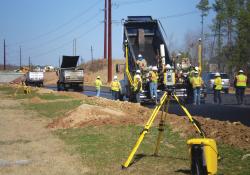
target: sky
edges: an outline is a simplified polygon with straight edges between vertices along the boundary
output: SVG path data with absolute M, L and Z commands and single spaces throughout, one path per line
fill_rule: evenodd
M 102 58 L 103 56 L 104 4 L 104 0 L 0 0 L 0 64 L 3 64 L 3 42 L 5 39 L 6 47 L 6 56 L 7 64 L 12 64 L 19 65 L 20 55 L 20 49 L 21 51 L 22 65 L 27 65 L 30 56 L 31 63 L 35 65 L 49 65 L 58 66 L 60 56 L 73 54 L 73 40 L 76 39 L 76 55 L 79 55 L 82 61 L 86 62 L 91 60 L 91 46 L 92 46 L 94 59 Z M 112 54 L 113 58 L 123 58 L 122 42 L 123 38 L 123 32 L 122 19 L 126 19 L 129 16 L 151 16 L 155 19 L 159 19 L 163 25 L 167 35 L 168 42 L 172 42 L 170 52 L 183 48 L 185 35 L 189 32 L 200 32 L 201 28 L 201 22 L 200 12 L 196 9 L 196 5 L 200 0 L 112 0 Z M 210 13 L 204 22 L 207 29 L 214 15 Z

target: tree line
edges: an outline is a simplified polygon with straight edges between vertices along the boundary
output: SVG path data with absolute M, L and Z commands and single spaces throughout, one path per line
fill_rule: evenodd
M 209 11 L 212 10 L 215 12 L 215 17 L 210 27 L 213 38 L 213 47 L 209 62 L 217 64 L 219 71 L 225 71 L 232 74 L 240 69 L 242 69 L 249 74 L 250 72 L 249 67 L 250 69 L 250 0 L 215 0 L 213 4 L 209 4 L 209 0 L 200 0 L 196 7 L 201 11 L 201 16 L 202 18 L 206 17 Z

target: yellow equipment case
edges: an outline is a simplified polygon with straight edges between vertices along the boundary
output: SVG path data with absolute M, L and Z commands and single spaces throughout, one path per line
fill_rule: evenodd
M 195 138 L 187 141 L 187 143 L 189 146 L 189 151 L 191 158 L 191 170 L 192 174 L 212 175 L 216 174 L 217 172 L 217 167 L 218 153 L 216 143 L 214 139 L 202 138 Z

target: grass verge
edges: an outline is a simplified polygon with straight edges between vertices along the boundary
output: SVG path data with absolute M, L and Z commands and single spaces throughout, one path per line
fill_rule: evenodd
M 142 174 L 146 175 L 153 174 L 190 174 L 190 164 L 187 145 L 185 140 L 176 133 L 172 132 L 169 128 L 165 131 L 164 140 L 161 144 L 160 153 L 159 157 L 152 156 L 155 147 L 155 143 L 158 132 L 157 128 L 153 127 L 143 141 L 135 157 L 136 162 L 132 166 L 125 170 L 121 170 L 121 165 L 126 159 L 134 144 L 138 137 L 142 127 L 132 125 L 128 126 L 108 126 L 90 127 L 75 129 L 57 130 L 56 134 L 73 148 L 73 153 L 80 154 L 85 163 L 86 161 L 89 167 L 93 170 L 92 174 Z M 225 145 L 219 145 L 218 149 L 223 159 L 219 163 L 219 169 L 218 174 L 233 175 L 241 175 L 250 174 L 250 166 L 249 168 L 250 159 L 241 160 L 243 155 L 247 154 L 247 151 L 242 150 Z

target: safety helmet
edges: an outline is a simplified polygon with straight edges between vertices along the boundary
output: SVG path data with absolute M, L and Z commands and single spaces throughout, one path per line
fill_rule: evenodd
M 138 54 L 138 58 L 142 57 L 142 55 L 140 54 Z
M 97 79 L 100 79 L 100 76 L 97 76 Z
M 135 77 L 136 79 L 140 79 L 141 78 L 140 75 L 137 74 Z
M 215 74 L 216 77 L 219 77 L 220 75 L 219 71 L 218 73 L 217 71 Z
M 158 70 L 157 66 L 153 66 L 152 69 L 153 71 L 157 71 Z
M 141 74 L 141 71 L 140 70 L 136 70 L 136 74 Z
M 117 80 L 118 77 L 115 75 L 114 78 L 114 80 Z
M 239 73 L 244 73 L 244 71 L 243 70 L 239 70 Z
M 197 66 L 193 69 L 195 69 L 195 71 L 199 71 L 199 67 Z
M 168 64 L 164 67 L 167 69 L 171 69 L 171 68 L 170 64 Z
M 148 68 L 148 70 L 152 70 L 152 66 L 150 65 Z

